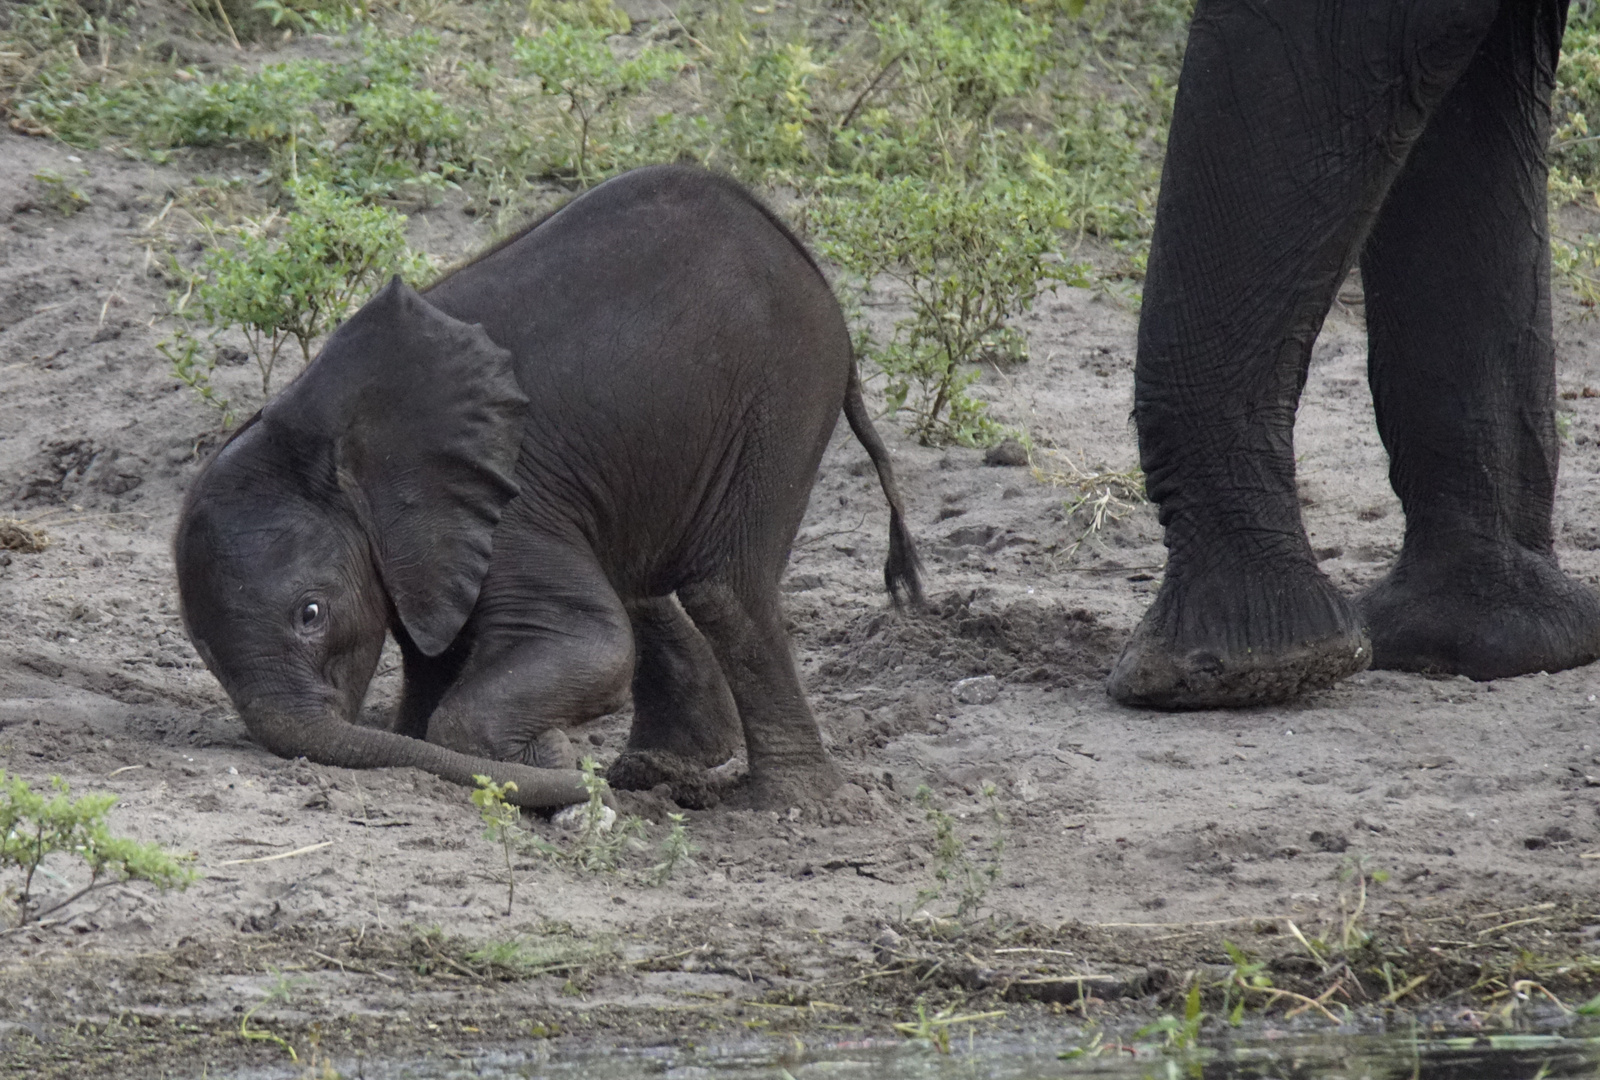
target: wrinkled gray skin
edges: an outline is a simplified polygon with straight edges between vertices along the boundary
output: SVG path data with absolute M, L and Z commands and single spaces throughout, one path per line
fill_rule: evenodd
M 888 587 L 919 597 L 915 559 L 883 449 L 861 404 L 848 333 L 832 292 L 796 239 L 737 184 L 696 170 L 658 166 L 605 183 L 419 295 L 395 280 L 341 327 L 304 373 L 233 436 L 197 479 L 182 513 L 175 548 L 183 613 L 191 638 L 258 742 L 277 754 L 348 767 L 413 765 L 465 785 L 475 772 L 518 783 L 517 803 L 559 806 L 585 797 L 564 730 L 635 700 L 635 723 L 616 781 L 654 782 L 651 768 L 629 769 L 628 758 L 721 764 L 744 742 L 750 767 L 747 801 L 766 807 L 814 803 L 840 785 L 800 686 L 782 621 L 778 584 L 820 460 L 842 408 L 875 462 L 892 508 Z M 404 657 L 404 694 L 392 732 L 354 725 L 387 632 L 395 636 Z
M 1566 13 L 1564 0 L 1198 0 L 1176 101 L 1140 322 L 1134 408 L 1150 497 L 1159 504 L 1169 555 L 1161 591 L 1110 676 L 1110 694 L 1128 704 L 1175 708 L 1237 706 L 1284 700 L 1367 667 L 1455 673 L 1483 680 L 1587 664 L 1600 655 L 1600 596 L 1560 570 L 1553 546 L 1552 511 L 1558 460 L 1550 300 L 1546 163 L 1554 76 Z M 1404 547 L 1388 574 L 1359 598 L 1345 598 L 1320 571 L 1302 524 L 1295 474 L 1294 419 L 1314 340 L 1342 281 L 1359 258 L 1365 290 L 1371 390 L 1394 489 L 1406 512 Z

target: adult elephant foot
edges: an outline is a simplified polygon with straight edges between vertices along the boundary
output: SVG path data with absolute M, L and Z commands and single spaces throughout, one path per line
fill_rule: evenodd
M 1600 595 L 1562 572 L 1553 556 L 1515 548 L 1475 558 L 1403 556 L 1386 576 L 1357 600 L 1372 637 L 1375 668 L 1458 674 L 1480 681 L 1544 671 L 1555 672 L 1600 659 Z
M 1170 569 L 1157 596 L 1112 670 L 1107 688 L 1110 697 L 1123 704 L 1164 709 L 1230 708 L 1284 702 L 1308 690 L 1320 688 L 1369 667 L 1373 652 L 1355 607 L 1315 568 L 1294 566 L 1272 576 L 1261 572 L 1189 580 Z

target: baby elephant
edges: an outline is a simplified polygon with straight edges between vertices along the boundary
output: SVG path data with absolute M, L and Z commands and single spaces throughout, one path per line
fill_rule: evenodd
M 463 785 L 477 772 L 516 782 L 522 806 L 556 806 L 585 798 L 564 729 L 615 709 L 632 693 L 635 715 L 628 749 L 636 757 L 720 764 L 745 742 L 752 804 L 777 808 L 813 801 L 840 786 L 802 692 L 784 629 L 778 583 L 840 408 L 875 464 L 892 512 L 886 581 L 892 597 L 920 598 L 916 558 L 885 451 L 863 407 L 848 331 L 830 288 L 794 235 L 734 182 L 694 169 L 653 166 L 603 184 L 419 294 L 394 280 L 337 331 L 305 372 L 234 434 L 194 482 L 174 541 L 183 616 L 197 651 L 228 692 L 254 739 L 275 753 L 344 767 L 416 766 Z M 404 691 L 393 733 L 355 724 L 388 630 L 404 655 Z

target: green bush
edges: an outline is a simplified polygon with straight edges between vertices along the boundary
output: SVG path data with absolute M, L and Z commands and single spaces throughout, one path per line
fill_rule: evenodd
M 182 860 L 158 846 L 112 835 L 105 819 L 118 797 L 107 793 L 88 794 L 73 800 L 68 784 L 58 776 L 50 778 L 51 794 L 36 792 L 25 780 L 0 772 L 0 872 L 13 871 L 21 874 L 21 883 L 7 890 L 17 911 L 17 925 L 38 920 L 65 907 L 95 889 L 123 881 L 146 881 L 161 889 L 186 888 L 197 876 Z M 89 880 L 68 897 L 42 910 L 34 911 L 33 885 L 44 861 L 54 854 L 75 856 L 88 866 Z
M 215 146 L 237 143 L 256 144 L 275 156 L 285 155 L 282 176 L 294 176 L 301 141 L 312 147 L 325 133 L 318 107 L 330 97 L 330 81 L 337 73 L 336 66 L 319 60 L 297 60 L 265 66 L 251 76 L 207 82 L 175 81 L 154 113 L 144 139 L 151 146 Z
M 1558 66 L 1551 144 L 1551 215 L 1558 215 L 1561 205 L 1582 202 L 1600 206 L 1600 14 L 1591 7 L 1575 7 L 1571 12 Z M 1552 221 L 1552 259 L 1554 268 L 1590 318 L 1600 307 L 1600 236 L 1590 233 L 1574 238 L 1562 237 Z
M 424 57 L 441 46 L 436 34 L 420 32 L 396 39 L 365 35 L 360 60 L 352 66 L 317 60 L 296 60 L 264 66 L 254 73 L 211 81 L 172 81 L 154 104 L 140 138 L 149 147 L 248 145 L 267 153 L 274 177 L 286 184 L 309 176 L 367 199 L 391 195 L 409 183 L 432 189 L 446 185 L 461 172 L 467 124 L 460 111 L 435 89 L 420 85 Z
M 897 324 L 890 340 L 882 344 L 860 329 L 858 350 L 885 374 L 889 409 L 910 414 L 909 431 L 926 444 L 989 445 L 1002 437 L 1002 429 L 987 413 L 987 405 L 966 392 L 980 375 L 975 363 L 982 359 L 1026 359 L 1018 334 L 1008 328 L 1008 320 L 1025 311 L 1048 281 L 1083 281 L 1087 269 L 1052 260 L 1063 213 L 1048 191 L 1001 178 L 977 185 L 932 185 L 914 178 L 903 178 L 832 198 L 817 213 L 812 223 L 823 238 L 822 251 L 865 286 L 881 274 L 901 284 L 912 314 Z
M 319 182 L 303 181 L 291 188 L 295 204 L 280 230 L 237 231 L 233 244 L 214 248 L 206 257 L 194 292 L 204 319 L 218 329 L 238 327 L 245 334 L 259 371 L 263 400 L 268 396 L 279 355 L 291 340 L 297 343 L 304 363 L 310 360 L 314 342 L 337 327 L 363 297 L 395 272 L 417 278 L 427 271 L 426 261 L 406 248 L 405 217 L 384 208 L 362 204 L 358 199 Z
M 881 74 L 867 89 L 859 107 L 842 122 L 831 149 L 834 168 L 884 178 L 908 175 L 930 176 L 967 173 L 980 166 L 988 143 L 1009 133 L 995 130 L 994 118 L 1003 104 L 1033 90 L 1049 66 L 1046 45 L 1052 31 L 1049 21 L 1000 0 L 967 0 L 961 4 L 939 0 L 914 0 L 892 7 L 871 23 L 879 46 Z
M 816 170 L 818 154 L 814 144 L 813 85 L 823 68 L 814 59 L 811 47 L 796 41 L 739 53 L 733 70 L 722 75 L 724 145 L 741 173 L 759 181 L 771 173 L 787 174 L 802 170 Z
M 599 179 L 604 166 L 597 171 L 589 161 L 592 137 L 605 138 L 615 130 L 617 103 L 674 70 L 681 61 L 673 51 L 647 47 L 630 59 L 619 59 L 607 42 L 608 30 L 556 23 L 535 36 L 520 38 L 514 43 L 513 54 L 521 70 L 539 80 L 544 94 L 563 103 L 561 116 L 570 136 L 571 150 L 566 162 L 581 187 Z

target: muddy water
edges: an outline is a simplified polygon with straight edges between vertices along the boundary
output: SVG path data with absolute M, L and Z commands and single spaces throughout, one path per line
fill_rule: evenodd
M 1060 1030 L 951 1037 L 946 1047 L 915 1039 L 877 1039 L 808 1045 L 771 1039 L 684 1048 L 589 1048 L 542 1042 L 519 1048 L 431 1060 L 334 1062 L 339 1077 L 369 1080 L 453 1080 L 457 1078 L 650 1080 L 819 1080 L 823 1078 L 860 1078 L 864 1080 L 1043 1080 L 1082 1076 L 1163 1080 L 1392 1080 L 1550 1080 L 1567 1077 L 1600 1078 L 1600 1023 L 1543 1033 L 1439 1035 L 1410 1031 L 1329 1033 L 1246 1027 L 1188 1048 L 1164 1046 L 1133 1035 L 1064 1038 Z M 325 1073 L 289 1068 L 232 1073 L 233 1080 L 273 1080 Z

